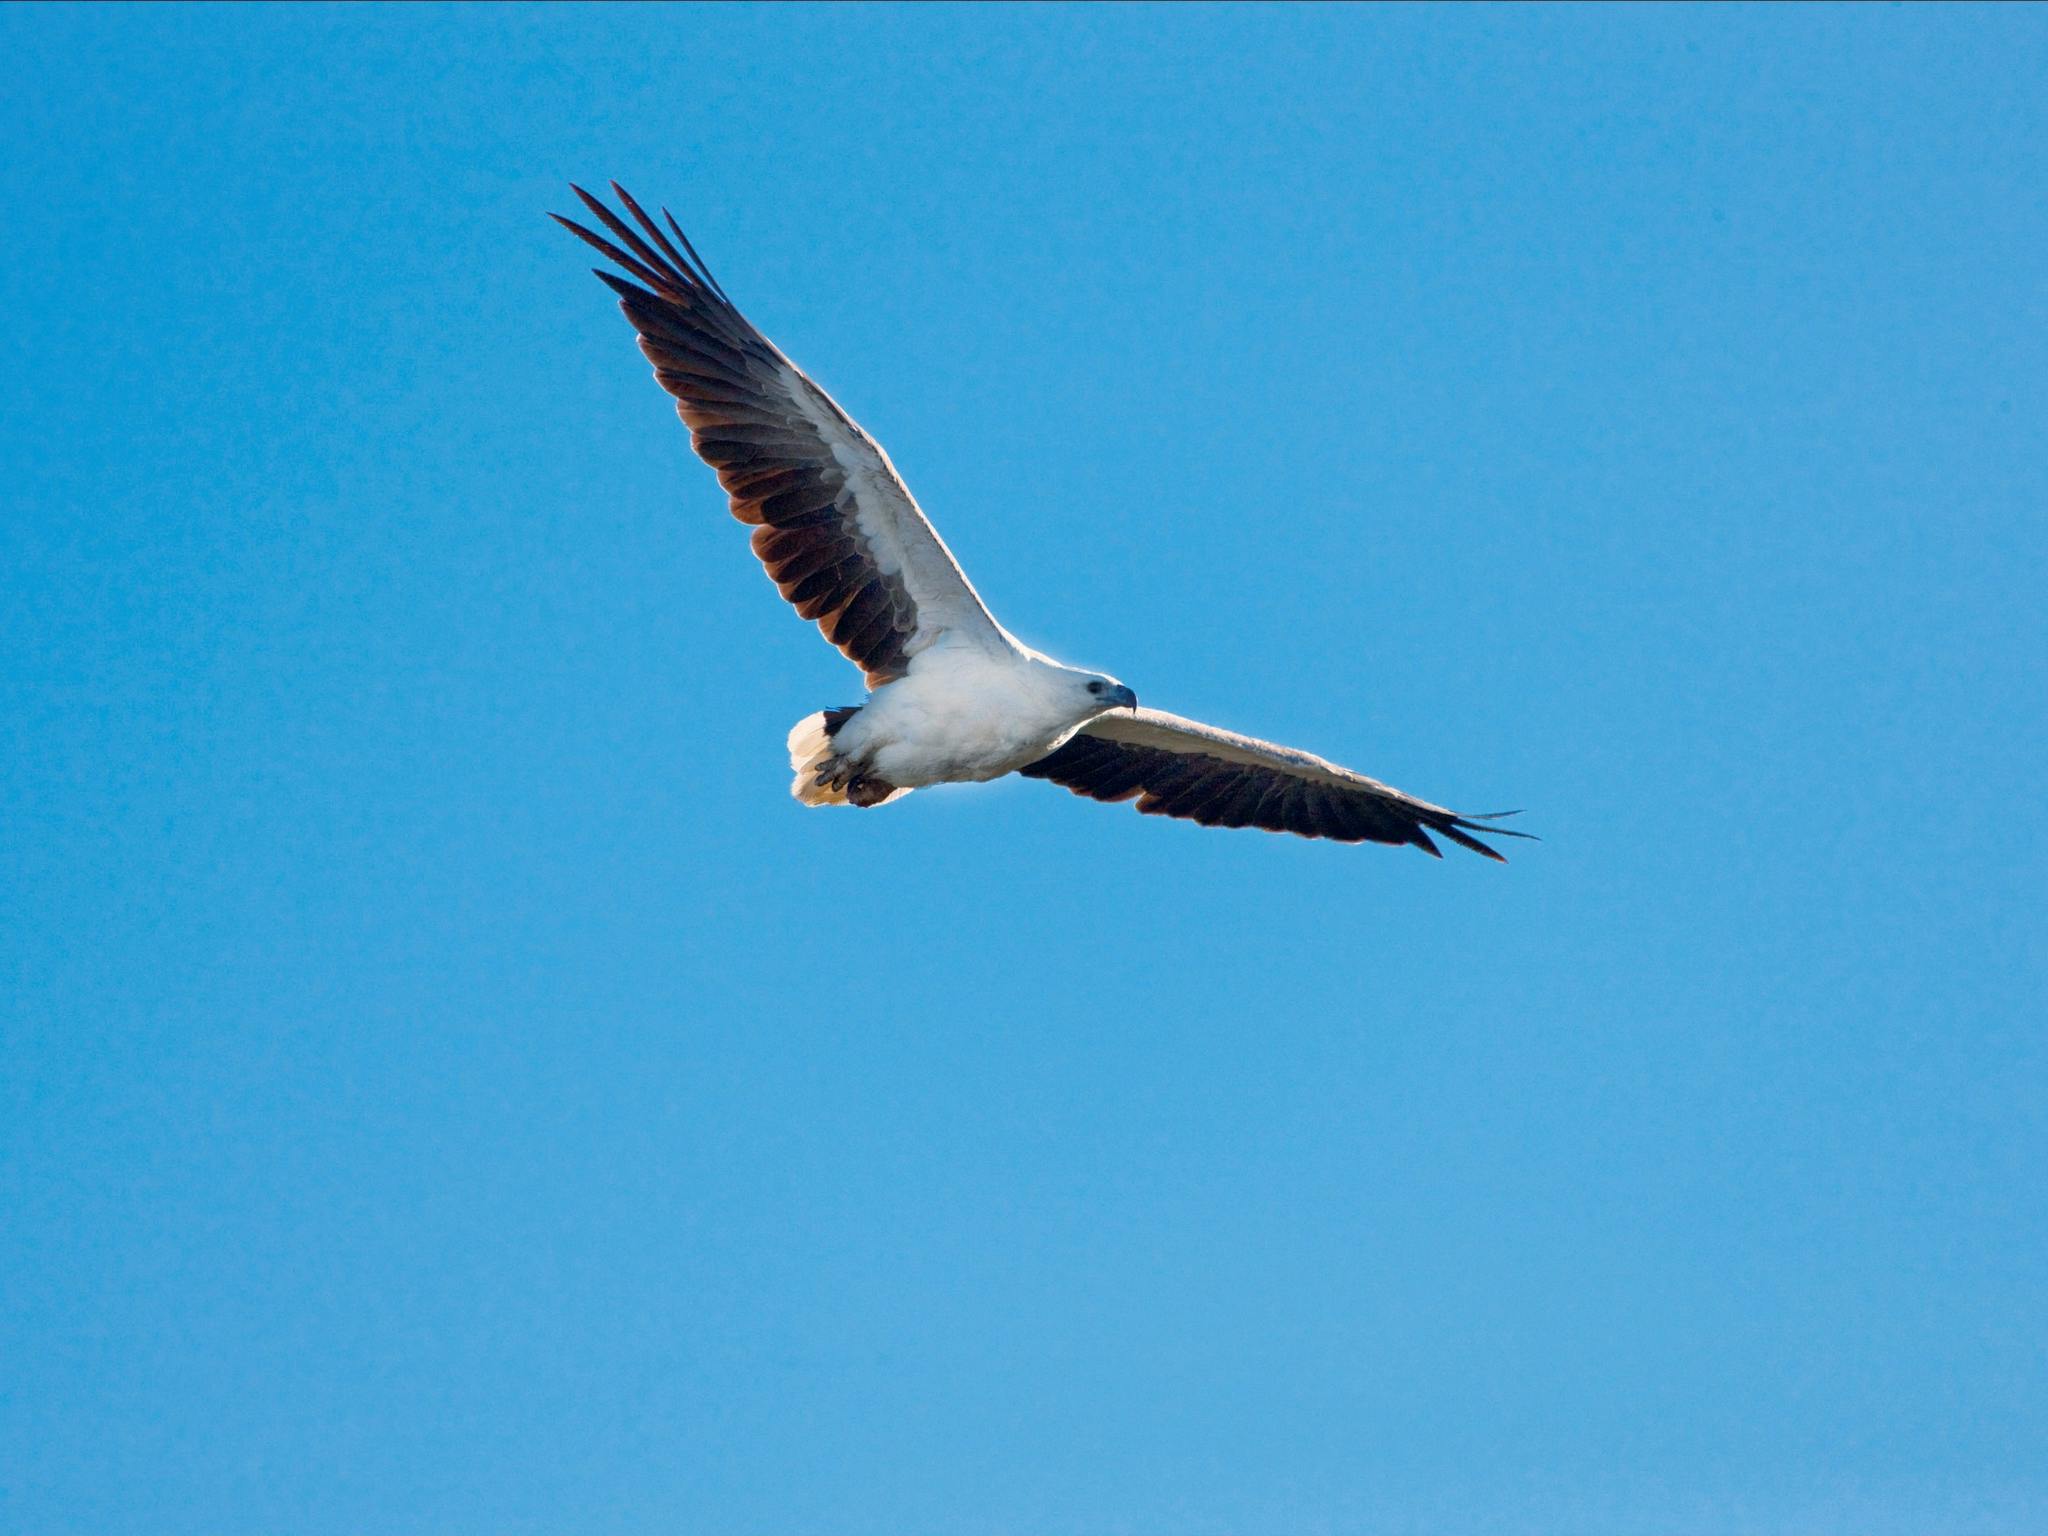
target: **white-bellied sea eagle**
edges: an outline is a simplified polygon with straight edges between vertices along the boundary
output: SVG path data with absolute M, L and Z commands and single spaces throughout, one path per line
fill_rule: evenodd
M 1136 800 L 1139 812 L 1351 842 L 1409 844 L 1437 856 L 1431 832 L 1494 860 L 1502 856 L 1472 834 L 1521 836 L 1444 809 L 1310 754 L 1140 706 L 1134 691 L 1108 675 L 1064 666 L 1020 643 L 992 617 L 881 448 L 735 308 L 666 210 L 666 234 L 616 182 L 611 185 L 635 227 L 581 188 L 572 189 L 612 239 L 559 215 L 552 216 L 629 275 L 596 272 L 617 294 L 661 385 L 675 400 L 699 456 L 716 471 L 736 518 L 753 527 L 752 549 L 787 600 L 863 671 L 869 692 L 863 705 L 819 711 L 799 722 L 787 738 L 796 798 L 809 805 L 879 806 L 924 785 L 992 780 L 1015 771 L 1102 801 Z

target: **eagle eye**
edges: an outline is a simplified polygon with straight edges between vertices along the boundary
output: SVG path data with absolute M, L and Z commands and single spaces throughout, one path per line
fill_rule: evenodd
M 1104 685 L 1099 680 L 1089 682 L 1087 686 L 1087 691 L 1092 694 L 1098 695 L 1102 693 Z

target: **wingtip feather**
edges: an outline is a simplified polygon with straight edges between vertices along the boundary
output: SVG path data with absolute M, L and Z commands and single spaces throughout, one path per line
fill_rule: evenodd
M 687 272 L 691 266 L 671 243 L 656 223 L 621 184 L 614 180 L 610 182 L 613 191 L 635 220 L 674 266 Z
M 732 302 L 666 206 L 662 206 L 662 213 L 679 242 L 695 263 L 697 271 L 711 291 L 723 302 L 729 306 Z
M 1496 862 L 1507 863 L 1505 856 L 1495 849 L 1474 837 L 1457 825 L 1435 827 L 1441 834 L 1448 837 L 1460 846 Z

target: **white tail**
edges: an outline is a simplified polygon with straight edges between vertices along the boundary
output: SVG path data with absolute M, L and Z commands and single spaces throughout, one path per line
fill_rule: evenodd
M 791 793 L 803 803 L 811 806 L 850 804 L 864 808 L 885 804 L 911 791 L 888 783 L 852 764 L 838 759 L 833 741 L 840 728 L 860 711 L 855 706 L 817 712 L 804 718 L 791 730 L 787 743 L 794 776 Z M 830 765 L 833 770 L 819 783 L 820 771 Z
M 803 718 L 790 731 L 786 742 L 794 775 L 791 794 L 807 806 L 848 804 L 848 795 L 843 787 L 830 787 L 816 782 L 817 771 L 833 753 L 828 715 L 842 713 L 838 711 L 819 711 Z

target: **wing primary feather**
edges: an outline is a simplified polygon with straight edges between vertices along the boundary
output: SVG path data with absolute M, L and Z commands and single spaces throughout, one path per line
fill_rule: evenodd
M 1416 822 L 1407 829 L 1407 842 L 1421 849 L 1433 857 L 1441 859 L 1443 854 L 1420 824 Z
M 610 182 L 611 188 L 651 239 L 657 243 L 675 267 L 686 272 L 690 270 L 690 265 L 678 252 L 658 226 L 646 213 L 626 189 L 615 180 Z
M 1461 815 L 1456 819 L 1465 825 L 1485 820 L 1489 822 L 1523 814 L 1521 809 L 1507 811 Z M 1534 841 L 1542 841 L 1539 835 L 1496 826 L 1482 828 L 1488 835 L 1505 836 Z
M 572 188 L 594 216 L 631 249 L 650 270 L 661 271 L 664 265 L 662 258 L 643 238 L 605 204 L 583 189 L 572 184 Z M 683 273 L 665 273 L 668 287 L 680 286 Z
M 562 215 L 550 213 L 550 217 L 611 260 L 645 282 L 651 290 L 657 290 L 670 286 L 669 281 L 594 232 Z M 655 292 L 644 292 L 645 298 L 659 302 Z M 599 270 L 597 274 L 603 279 L 608 275 Z
M 1473 827 L 1488 836 L 1500 836 L 1532 841 L 1542 841 L 1539 835 L 1496 826 Z M 1457 818 L 1461 823 L 1469 826 L 1479 818 L 1461 817 Z
M 675 236 L 695 264 L 697 273 L 711 292 L 728 305 L 732 302 L 685 234 L 681 230 L 668 209 L 664 205 L 662 212 Z
M 1507 863 L 1504 855 L 1454 826 L 1440 826 L 1435 829 L 1439 834 L 1447 837 L 1460 846 L 1497 862 Z

